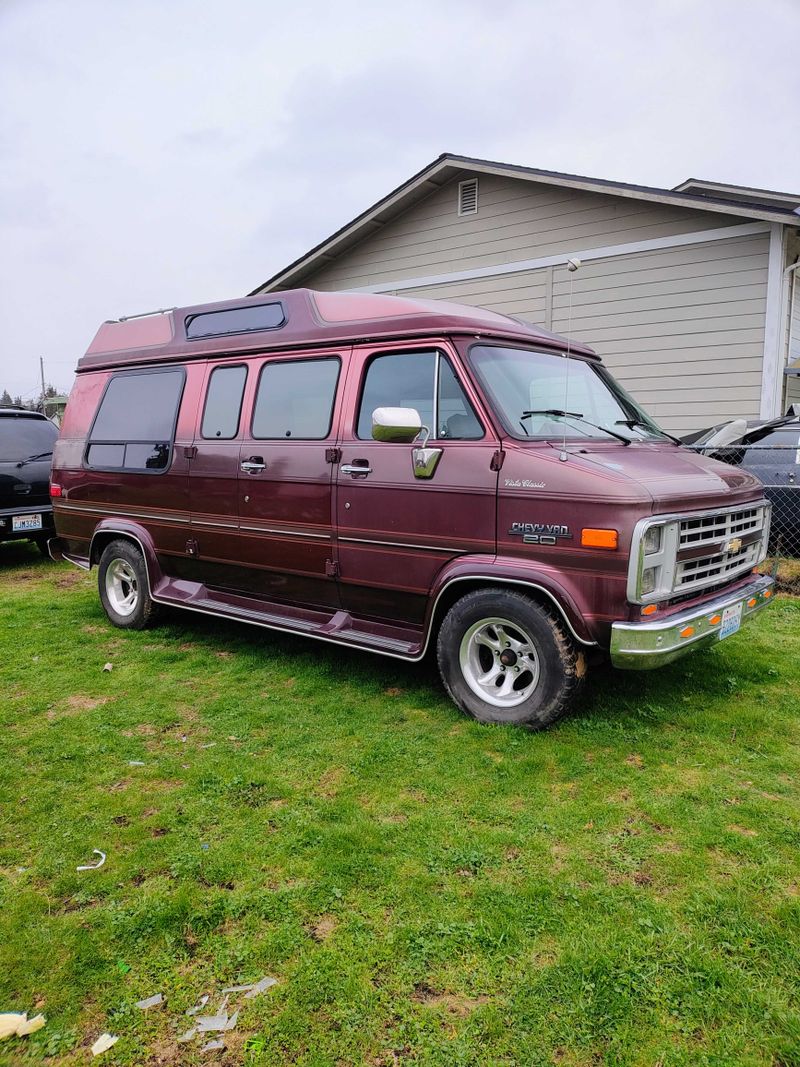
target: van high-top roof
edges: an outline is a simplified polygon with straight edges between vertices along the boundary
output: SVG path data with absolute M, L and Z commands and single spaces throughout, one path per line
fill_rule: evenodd
M 103 323 L 78 366 L 78 372 L 124 365 L 193 359 L 233 353 L 269 351 L 371 340 L 453 334 L 488 337 L 561 350 L 566 347 L 566 339 L 537 326 L 481 308 L 442 301 L 431 301 L 353 292 L 327 292 L 299 289 L 163 311 Z M 570 346 L 576 354 L 597 358 L 591 349 L 574 341 Z

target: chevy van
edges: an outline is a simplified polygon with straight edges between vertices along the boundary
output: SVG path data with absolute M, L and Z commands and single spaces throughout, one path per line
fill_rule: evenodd
M 54 457 L 51 489 L 57 532 L 51 555 L 98 571 L 100 600 L 111 623 L 122 628 L 144 628 L 166 604 L 415 662 L 435 647 L 443 683 L 458 708 L 482 721 L 547 726 L 568 710 L 586 676 L 587 664 L 602 655 L 621 668 L 650 669 L 727 638 L 770 602 L 774 581 L 754 572 L 766 553 L 771 509 L 753 475 L 687 450 L 662 430 L 614 380 L 591 349 L 510 317 L 473 307 L 377 295 L 295 290 L 105 322 L 80 362 Z

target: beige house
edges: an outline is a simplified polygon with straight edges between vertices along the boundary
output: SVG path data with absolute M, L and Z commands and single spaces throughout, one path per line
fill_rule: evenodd
M 800 398 L 800 285 L 795 268 L 800 258 L 800 196 L 689 179 L 674 189 L 650 188 L 445 154 L 312 250 L 257 288 L 253 294 L 298 287 L 396 293 L 475 304 L 520 317 L 587 342 L 599 352 L 618 379 L 666 429 L 682 433 L 730 418 L 772 417 Z M 569 256 L 582 260 L 575 274 L 565 268 Z

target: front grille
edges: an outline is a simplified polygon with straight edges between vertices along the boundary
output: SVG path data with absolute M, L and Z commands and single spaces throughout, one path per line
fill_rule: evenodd
M 761 541 L 758 540 L 735 552 L 723 552 L 708 556 L 677 563 L 674 589 L 682 593 L 728 580 L 753 567 L 759 561 L 761 552 Z
M 764 520 L 764 507 L 756 506 L 736 511 L 707 514 L 694 518 L 685 518 L 680 521 L 679 548 L 697 547 L 726 540 L 762 529 Z
M 756 565 L 761 559 L 766 509 L 762 506 L 754 506 L 739 510 L 718 512 L 695 517 L 685 517 L 680 520 L 678 550 L 673 588 L 675 593 L 686 593 L 731 580 Z M 706 546 L 711 550 L 708 555 L 684 559 L 679 558 L 689 550 L 695 551 Z

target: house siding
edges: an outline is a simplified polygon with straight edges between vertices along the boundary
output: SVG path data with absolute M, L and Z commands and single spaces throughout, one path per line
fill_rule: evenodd
M 309 273 L 302 283 L 320 289 L 346 289 L 403 279 L 504 264 L 511 261 L 566 253 L 739 224 L 748 220 L 739 217 L 644 202 L 602 194 L 581 192 L 490 175 L 479 175 L 479 213 L 461 217 L 457 215 L 458 180 L 451 181 L 322 268 Z
M 590 344 L 624 386 L 669 431 L 682 434 L 728 418 L 758 418 L 762 385 L 770 235 L 766 232 L 587 260 L 572 276 L 563 265 L 403 289 L 403 295 L 454 300 L 518 316 Z M 479 213 L 461 218 L 457 214 L 458 180 L 447 183 L 317 271 L 310 270 L 302 282 L 312 288 L 344 289 L 374 286 L 391 293 L 393 283 L 599 249 L 741 225 L 746 218 L 554 187 L 501 176 L 479 175 Z M 800 391 L 796 378 L 786 383 L 787 395 Z M 800 349 L 800 315 L 791 342 Z
M 760 235 L 590 261 L 572 276 L 563 266 L 485 279 L 405 290 L 403 295 L 453 300 L 519 316 L 591 345 L 627 390 L 668 430 L 682 434 L 728 417 L 757 418 L 760 399 L 769 236 Z M 552 272 L 552 308 L 548 309 L 548 272 Z M 572 327 L 568 324 L 570 281 L 572 285 Z

